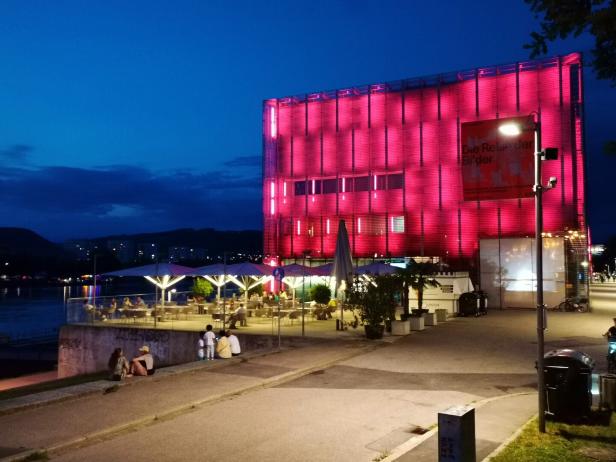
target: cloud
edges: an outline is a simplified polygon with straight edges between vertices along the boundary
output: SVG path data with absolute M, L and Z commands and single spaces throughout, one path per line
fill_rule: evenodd
M 0 160 L 3 160 L 8 163 L 26 162 L 29 155 L 33 150 L 33 147 L 28 145 L 22 144 L 16 144 L 4 149 L 0 149 Z
M 242 167 L 259 168 L 260 170 L 262 163 L 262 157 L 258 155 L 252 156 L 240 156 L 230 160 L 224 162 L 224 166 L 242 168 Z
M 160 174 L 143 167 L 116 165 L 89 169 L 58 166 L 52 166 L 32 169 L 14 168 L 4 170 L 0 176 L 0 226 L 21 226 L 30 228 L 56 241 L 74 237 L 89 237 L 113 233 L 128 233 L 187 227 L 209 227 L 233 229 L 261 228 L 261 172 L 250 171 L 243 175 L 234 171 L 214 171 L 202 173 L 179 171 Z

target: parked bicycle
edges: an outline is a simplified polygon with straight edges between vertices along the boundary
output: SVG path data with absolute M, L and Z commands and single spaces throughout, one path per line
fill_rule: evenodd
M 570 312 L 588 312 L 588 299 L 584 297 L 568 297 L 557 305 L 551 308 L 555 311 Z

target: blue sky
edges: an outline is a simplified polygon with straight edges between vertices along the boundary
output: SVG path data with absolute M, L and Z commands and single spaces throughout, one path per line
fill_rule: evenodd
M 0 57 L 0 226 L 26 226 L 53 240 L 186 227 L 215 227 L 221 229 L 260 228 L 261 103 L 266 98 L 430 74 L 528 59 L 528 52 L 522 48 L 537 22 L 523 1 L 414 2 L 316 1 L 305 2 L 123 1 L 4 1 L 0 3 Z M 600 154 L 602 143 L 615 135 L 616 89 L 595 80 L 590 69 L 586 70 L 586 132 L 589 167 L 589 205 L 595 240 L 605 239 L 616 226 L 610 183 L 616 160 Z M 593 42 L 587 37 L 553 44 L 550 54 L 589 50 Z

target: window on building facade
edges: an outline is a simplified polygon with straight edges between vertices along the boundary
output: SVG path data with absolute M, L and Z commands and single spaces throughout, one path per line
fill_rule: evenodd
M 405 221 L 404 216 L 393 216 L 395 217 L 391 217 L 391 232 L 394 233 L 404 233 L 405 229 Z

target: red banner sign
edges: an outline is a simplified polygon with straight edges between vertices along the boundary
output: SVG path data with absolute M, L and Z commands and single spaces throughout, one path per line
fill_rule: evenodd
M 512 118 L 461 123 L 461 141 L 462 173 L 464 193 L 464 200 L 488 200 L 527 197 L 533 196 L 532 188 L 534 183 L 534 123 L 532 117 L 516 117 Z M 519 135 L 509 136 L 503 135 L 498 129 L 505 124 L 516 124 L 521 130 Z

